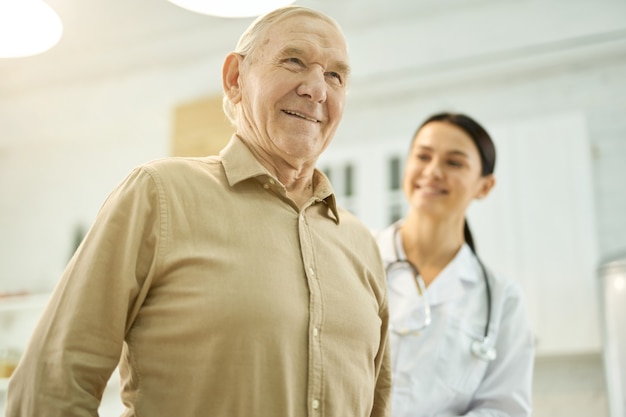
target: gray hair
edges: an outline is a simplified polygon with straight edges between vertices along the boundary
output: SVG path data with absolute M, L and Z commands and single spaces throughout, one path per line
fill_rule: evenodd
M 341 33 L 343 33 L 338 23 L 331 17 L 315 10 L 301 6 L 286 6 L 274 10 L 264 15 L 257 17 L 240 37 L 234 52 L 240 55 L 244 58 L 252 53 L 257 46 L 264 33 L 274 24 L 280 21 L 294 16 L 301 15 L 308 16 L 322 20 L 329 23 Z M 237 116 L 235 106 L 231 103 L 225 93 L 223 99 L 223 111 L 234 126 L 237 122 Z

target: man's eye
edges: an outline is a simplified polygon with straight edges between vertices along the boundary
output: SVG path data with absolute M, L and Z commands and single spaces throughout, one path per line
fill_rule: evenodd
M 450 166 L 455 167 L 462 167 L 463 165 L 463 163 L 459 161 L 453 160 L 449 160 L 448 163 Z
M 293 57 L 286 59 L 286 62 L 291 63 L 297 64 L 298 65 L 302 65 L 302 61 L 299 58 Z
M 336 72 L 328 72 L 325 74 L 329 77 L 336 79 L 340 84 L 343 83 L 343 79 L 342 75 Z

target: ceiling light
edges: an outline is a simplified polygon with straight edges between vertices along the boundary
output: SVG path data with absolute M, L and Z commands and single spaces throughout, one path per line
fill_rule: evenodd
M 198 0 L 169 0 L 170 2 L 188 10 L 199 13 L 220 17 L 229 17 L 229 18 L 258 16 L 274 9 L 294 3 L 295 0 Z
M 58 42 L 63 31 L 61 20 L 54 10 L 42 0 L 0 0 L 0 58 L 13 58 L 34 55 L 46 51 Z

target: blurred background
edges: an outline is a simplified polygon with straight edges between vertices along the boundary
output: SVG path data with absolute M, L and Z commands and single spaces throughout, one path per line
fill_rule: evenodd
M 481 122 L 493 136 L 498 151 L 497 184 L 491 197 L 471 207 L 470 221 L 481 257 L 497 271 L 519 282 L 525 293 L 536 335 L 537 353 L 534 387 L 535 416 L 624 417 L 624 344 L 611 343 L 613 350 L 606 355 L 607 333 L 626 329 L 626 313 L 616 313 L 614 306 L 626 304 L 624 281 L 607 282 L 600 267 L 626 253 L 626 4 L 624 0 L 297 0 L 295 4 L 315 8 L 335 18 L 343 28 L 349 44 L 353 72 L 344 119 L 333 143 L 319 162 L 330 178 L 342 203 L 373 229 L 380 229 L 404 214 L 406 207 L 397 182 L 414 129 L 430 114 L 444 110 L 466 113 Z M 60 41 L 45 53 L 19 58 L 0 58 L 0 354 L 0 359 L 23 349 L 44 303 L 107 195 L 136 165 L 162 156 L 215 154 L 228 140 L 232 130 L 221 111 L 221 65 L 253 18 L 219 18 L 192 12 L 164 0 L 47 0 L 64 24 Z M 119 415 L 115 388 L 106 396 L 101 416 Z M 0 376 L 0 406 L 7 382 Z

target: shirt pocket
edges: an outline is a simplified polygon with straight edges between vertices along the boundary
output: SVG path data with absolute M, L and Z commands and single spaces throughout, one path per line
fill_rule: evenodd
M 476 326 L 470 326 L 469 324 L 451 320 L 448 325 L 444 339 L 438 357 L 437 377 L 440 378 L 443 384 L 456 392 L 468 396 L 470 399 L 478 388 L 486 373 L 489 362 L 473 354 L 471 348 L 473 342 L 477 341 L 482 341 L 484 334 L 484 327 Z

